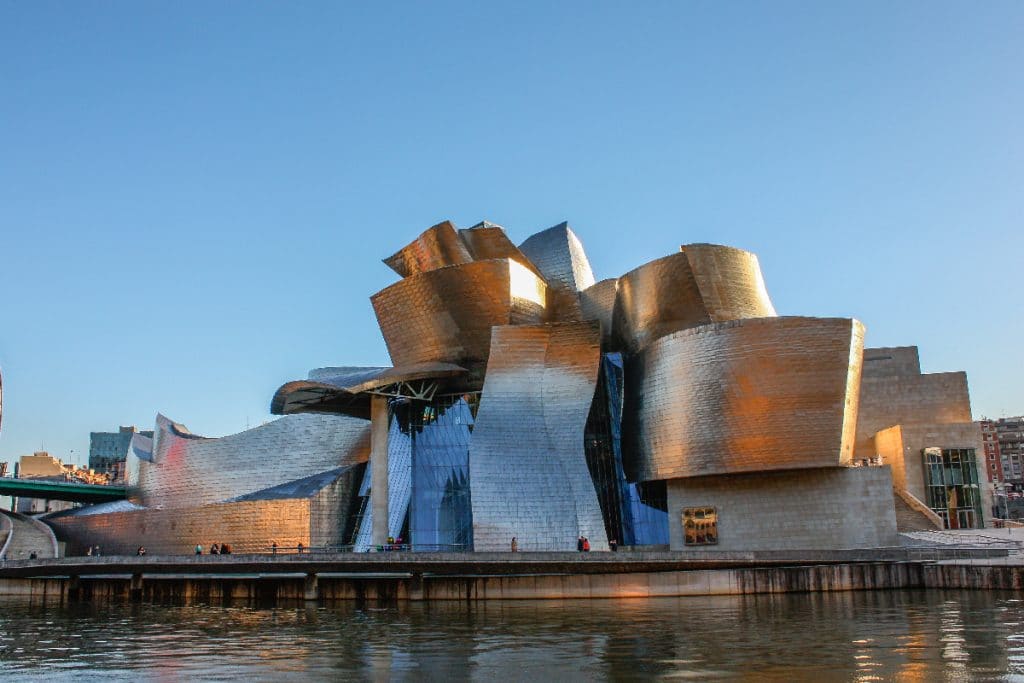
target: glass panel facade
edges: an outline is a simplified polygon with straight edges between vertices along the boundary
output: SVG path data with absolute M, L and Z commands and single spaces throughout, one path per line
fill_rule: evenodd
M 588 466 L 597 494 L 609 540 L 617 540 L 620 545 L 662 545 L 669 544 L 667 502 L 664 481 L 639 484 L 627 482 L 622 464 L 621 431 L 623 385 L 623 361 L 620 353 L 603 354 L 597 387 L 585 430 L 585 449 Z
M 479 396 L 475 394 L 441 397 L 429 402 L 396 399 L 389 403 L 388 477 L 389 536 L 410 545 L 413 551 L 472 551 L 472 518 L 469 482 L 469 441 Z M 372 510 L 370 504 L 370 471 L 368 467 L 359 493 L 360 497 L 353 528 L 357 529 L 352 544 L 356 552 L 365 552 L 371 548 Z
M 428 404 L 412 404 L 408 429 L 412 442 L 412 496 L 409 525 L 409 537 L 414 551 L 472 551 L 472 516 L 469 475 L 469 446 L 476 402 L 476 395 L 465 397 L 445 397 Z
M 978 481 L 975 448 L 948 449 L 929 447 L 922 450 L 922 456 L 924 465 L 927 505 L 942 518 L 945 527 L 950 529 L 981 528 L 983 522 L 981 512 L 981 492 Z

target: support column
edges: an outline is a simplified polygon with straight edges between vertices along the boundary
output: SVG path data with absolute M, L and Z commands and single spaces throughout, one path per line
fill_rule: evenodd
M 309 601 L 316 601 L 319 599 L 318 578 L 318 573 L 308 573 L 306 576 L 304 586 L 304 600 Z
M 371 544 L 375 546 L 386 544 L 388 535 L 389 502 L 388 485 L 388 445 L 389 425 L 387 396 L 371 395 L 371 452 L 370 456 L 371 482 L 370 502 L 372 515 Z
M 130 589 L 129 593 L 131 601 L 137 602 L 142 600 L 143 589 L 142 591 L 143 583 L 143 578 L 141 573 L 131 575 Z
M 78 600 L 81 592 L 80 579 L 78 575 L 72 575 L 68 578 L 67 585 L 67 597 L 69 601 Z

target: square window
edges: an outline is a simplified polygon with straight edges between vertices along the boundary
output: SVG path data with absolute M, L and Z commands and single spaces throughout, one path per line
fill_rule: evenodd
M 713 507 L 689 507 L 682 510 L 682 525 L 684 537 L 684 544 L 688 546 L 705 545 L 713 545 L 718 543 L 717 516 L 717 510 Z

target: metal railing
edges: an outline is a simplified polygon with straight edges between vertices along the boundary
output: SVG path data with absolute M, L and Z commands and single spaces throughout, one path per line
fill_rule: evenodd
M 384 543 L 386 544 L 371 545 L 367 552 L 463 552 L 471 549 L 467 544 L 434 544 Z M 273 546 L 262 548 L 260 552 L 274 555 L 333 554 L 356 552 L 354 544 L 338 544 L 336 545 L 306 546 Z

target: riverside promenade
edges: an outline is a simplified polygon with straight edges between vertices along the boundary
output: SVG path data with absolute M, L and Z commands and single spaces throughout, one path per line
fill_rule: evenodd
M 912 547 L 806 552 L 783 551 L 735 553 L 624 552 L 484 553 L 317 553 L 295 554 L 73 557 L 36 560 L 13 560 L 0 564 L 0 595 L 17 595 L 60 600 L 120 599 L 188 602 L 322 600 L 447 600 L 645 597 L 917 588 L 973 588 L 1024 589 L 1024 566 L 1019 555 L 1004 547 Z

